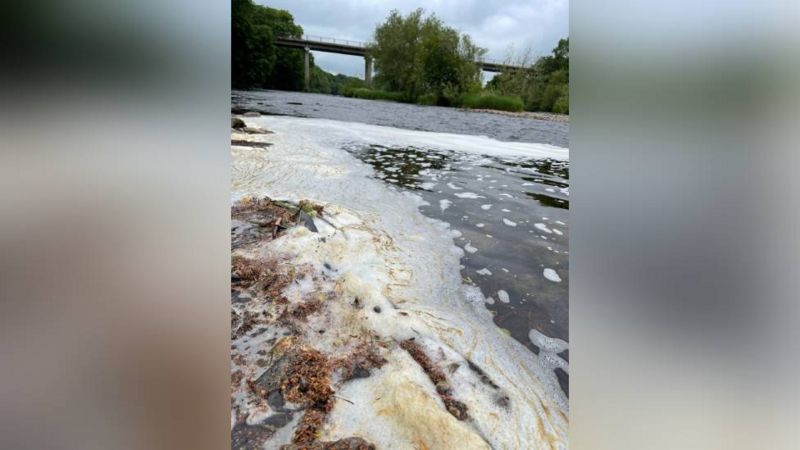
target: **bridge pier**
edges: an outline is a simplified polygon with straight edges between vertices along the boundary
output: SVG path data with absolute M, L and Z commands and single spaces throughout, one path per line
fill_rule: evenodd
M 310 92 L 310 50 L 308 46 L 305 47 L 304 76 L 304 89 L 306 92 Z
M 373 60 L 371 56 L 365 55 L 365 81 L 368 86 L 372 83 Z

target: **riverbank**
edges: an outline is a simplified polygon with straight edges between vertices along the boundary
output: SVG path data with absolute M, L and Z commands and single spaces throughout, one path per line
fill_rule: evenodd
M 465 111 L 484 113 L 496 114 L 511 117 L 518 117 L 531 119 L 563 123 L 569 123 L 569 115 L 563 114 L 540 112 L 521 111 L 519 112 L 506 111 L 490 109 L 479 109 L 461 108 Z
M 345 151 L 328 144 L 336 131 L 363 137 L 390 132 L 379 127 L 313 119 L 243 117 L 232 135 L 233 179 L 232 238 L 232 438 L 246 447 L 328 448 L 334 444 L 351 448 L 511 448 L 554 449 L 567 447 L 568 405 L 549 364 L 562 349 L 549 348 L 541 339 L 540 358 L 493 325 L 481 290 L 463 283 L 458 263 L 465 253 L 453 244 L 453 232 L 447 223 L 428 219 L 418 212 L 419 201 L 391 188 Z M 473 144 L 476 152 L 491 151 L 490 139 L 462 136 L 462 148 Z M 430 141 L 436 135 L 395 129 L 396 139 Z M 541 146 L 542 155 L 558 156 L 563 150 Z M 498 153 L 513 144 L 493 141 Z M 309 122 L 320 129 L 308 133 L 300 125 Z
M 480 112 L 516 117 L 564 123 L 569 123 L 569 114 L 534 111 L 524 111 L 522 99 L 514 97 L 486 94 L 464 96 L 450 106 L 445 106 L 465 111 Z M 423 96 L 416 103 L 404 101 L 400 93 L 361 88 L 345 94 L 345 97 L 369 100 L 378 100 L 414 104 L 422 106 L 435 106 L 435 98 L 428 96 Z

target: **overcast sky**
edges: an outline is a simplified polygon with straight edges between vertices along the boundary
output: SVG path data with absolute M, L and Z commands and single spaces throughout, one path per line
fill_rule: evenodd
M 568 37 L 569 25 L 568 0 L 341 0 L 253 0 L 258 3 L 270 7 L 288 10 L 294 17 L 296 23 L 302 26 L 306 34 L 361 41 L 369 40 L 376 25 L 384 21 L 390 10 L 397 9 L 404 15 L 418 7 L 423 7 L 428 13 L 433 12 L 443 20 L 446 24 L 470 35 L 478 45 L 488 49 L 487 58 L 503 60 L 510 54 L 520 54 L 529 49 L 537 56 L 549 54 L 560 38 Z M 363 58 L 319 52 L 314 52 L 315 62 L 326 71 L 356 76 L 363 78 L 364 64 Z

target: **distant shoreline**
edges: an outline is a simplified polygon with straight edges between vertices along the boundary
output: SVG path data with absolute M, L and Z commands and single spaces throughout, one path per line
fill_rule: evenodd
M 527 111 L 515 112 L 490 109 L 480 109 L 460 108 L 465 111 L 489 113 L 514 117 L 521 117 L 563 123 L 569 123 L 569 116 L 570 115 L 544 112 L 535 112 Z

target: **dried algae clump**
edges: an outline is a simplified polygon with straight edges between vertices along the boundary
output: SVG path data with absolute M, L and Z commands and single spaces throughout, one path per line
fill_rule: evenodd
M 465 404 L 457 400 L 452 397 L 452 388 L 445 374 L 428 356 L 421 347 L 412 338 L 399 343 L 420 366 L 434 385 L 444 404 L 447 411 L 459 420 L 465 420 L 469 419 L 468 408 Z
M 300 210 L 312 216 L 317 215 L 322 215 L 324 210 L 323 206 L 315 204 L 308 200 L 301 200 L 298 205 Z
M 291 402 L 306 406 L 312 406 L 328 413 L 332 407 L 331 397 L 334 393 L 330 386 L 332 367 L 327 357 L 315 349 L 303 348 L 293 356 L 286 376 L 281 384 L 281 389 L 285 399 Z

